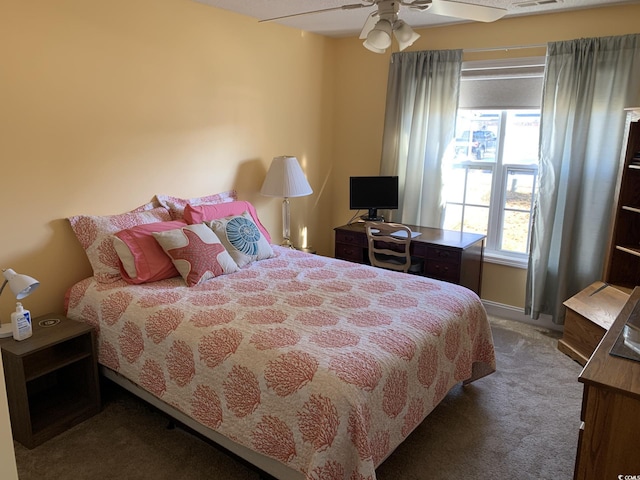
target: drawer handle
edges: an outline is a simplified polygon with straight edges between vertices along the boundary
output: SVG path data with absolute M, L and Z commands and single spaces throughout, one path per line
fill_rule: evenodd
M 442 258 L 446 258 L 450 257 L 450 252 L 446 251 L 438 251 L 438 256 Z

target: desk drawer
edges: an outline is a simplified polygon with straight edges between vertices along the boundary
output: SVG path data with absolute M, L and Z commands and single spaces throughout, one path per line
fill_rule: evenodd
M 335 248 L 335 258 L 346 260 L 357 263 L 369 263 L 367 258 L 367 262 L 364 262 L 364 251 L 363 247 L 350 244 L 338 243 L 336 241 Z
M 459 283 L 460 279 L 460 263 L 441 261 L 430 259 L 426 262 L 425 275 L 429 277 L 451 282 L 455 283 Z
M 335 243 L 346 244 L 354 245 L 362 247 L 367 247 L 367 240 L 366 236 L 364 232 L 360 233 L 342 230 L 336 230 L 335 237 Z M 337 250 L 337 244 L 336 247 Z
M 427 249 L 427 258 L 440 261 L 444 261 L 452 263 L 460 264 L 461 260 L 461 250 L 451 248 L 430 246 Z

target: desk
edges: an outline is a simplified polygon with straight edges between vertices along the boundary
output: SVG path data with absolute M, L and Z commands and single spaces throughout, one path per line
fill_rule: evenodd
M 421 275 L 458 284 L 467 287 L 479 295 L 481 291 L 482 271 L 485 235 L 446 230 L 434 228 L 407 225 L 412 231 L 422 233 L 411 241 L 411 255 L 423 260 L 423 269 Z M 364 222 L 357 222 L 335 228 L 335 257 L 357 263 L 369 264 L 368 251 L 368 243 L 364 226 Z

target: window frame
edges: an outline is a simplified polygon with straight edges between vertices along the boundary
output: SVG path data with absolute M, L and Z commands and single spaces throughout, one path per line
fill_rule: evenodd
M 530 243 L 535 197 L 537 192 L 538 164 L 503 163 L 505 136 L 507 132 L 506 125 L 509 112 L 529 110 L 536 113 L 540 113 L 540 108 L 458 108 L 459 111 L 464 110 L 471 111 L 476 110 L 496 112 L 501 117 L 497 134 L 496 154 L 494 160 L 490 161 L 482 160 L 463 160 L 454 163 L 455 168 L 465 168 L 465 176 L 464 193 L 461 201 L 445 201 L 445 210 L 448 205 L 462 206 L 460 231 L 464 232 L 466 207 L 479 207 L 488 208 L 488 220 L 484 254 L 485 260 L 498 264 L 527 269 L 529 253 L 510 251 L 501 249 L 503 237 L 505 216 L 507 211 L 525 211 L 507 207 L 507 198 L 509 173 L 514 171 L 533 176 L 532 180 L 533 190 L 528 212 L 529 216 L 529 224 L 527 232 L 527 247 Z M 488 207 L 467 202 L 467 189 L 469 173 L 471 169 L 491 171 L 491 192 Z

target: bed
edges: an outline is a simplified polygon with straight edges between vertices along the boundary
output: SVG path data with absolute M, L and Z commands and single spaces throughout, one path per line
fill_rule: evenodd
M 104 283 L 94 276 L 76 283 L 67 293 L 67 317 L 92 324 L 95 328 L 102 374 L 276 478 L 338 479 L 375 479 L 375 470 L 459 382 L 472 382 L 496 370 L 492 336 L 485 310 L 476 294 L 464 287 L 418 276 L 385 270 L 271 245 L 273 255 L 190 287 L 180 276 L 135 285 L 120 279 Z

